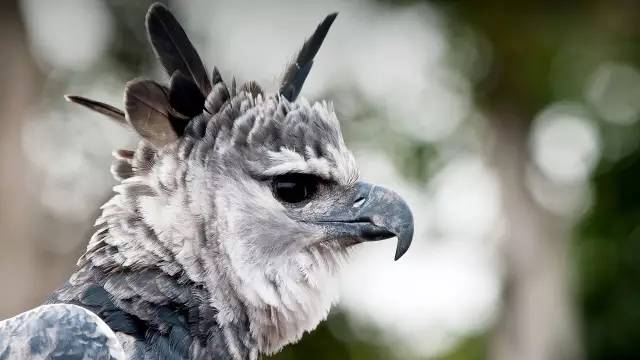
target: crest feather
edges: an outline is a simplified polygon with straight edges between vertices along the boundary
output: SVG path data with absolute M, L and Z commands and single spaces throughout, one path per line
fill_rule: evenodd
M 160 147 L 177 139 L 177 135 L 172 126 L 169 116 L 170 106 L 166 88 L 150 80 L 135 80 L 128 83 L 125 88 L 125 115 L 127 120 L 138 134 L 156 147 Z
M 80 96 L 70 95 L 65 95 L 65 99 L 70 102 L 77 104 L 108 117 L 115 121 L 121 125 L 128 125 L 123 111 L 115 107 L 108 104 L 97 101 Z
M 207 96 L 211 90 L 211 83 L 209 79 L 204 65 L 199 55 L 180 24 L 171 12 L 163 5 L 159 3 L 155 3 L 149 9 L 146 19 L 146 25 L 149 38 L 154 50 L 170 77 L 178 70 L 185 74 L 189 75 L 197 85 L 203 96 Z
M 205 101 L 205 97 L 202 95 L 197 86 L 190 78 L 183 74 L 180 70 L 176 70 L 172 76 L 170 81 L 169 94 L 168 94 L 170 106 L 170 116 L 171 124 L 176 132 L 180 137 L 184 133 L 184 129 L 190 119 L 202 113 Z
M 306 40 L 293 63 L 288 66 L 281 82 L 279 93 L 290 101 L 295 100 L 300 92 L 306 78 L 313 64 L 313 60 L 320 48 L 332 24 L 337 16 L 337 12 L 328 15 L 318 26 L 310 38 Z

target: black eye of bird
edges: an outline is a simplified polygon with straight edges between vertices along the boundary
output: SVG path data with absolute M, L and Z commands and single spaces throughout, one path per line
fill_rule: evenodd
M 311 198 L 316 194 L 320 180 L 318 176 L 308 174 L 291 173 L 274 177 L 272 184 L 274 194 L 280 201 L 288 203 L 298 203 Z

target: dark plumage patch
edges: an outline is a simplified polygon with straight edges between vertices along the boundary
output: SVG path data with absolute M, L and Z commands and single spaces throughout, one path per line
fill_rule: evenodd
M 222 332 L 214 331 L 218 326 L 215 319 L 216 310 L 209 305 L 209 296 L 202 287 L 181 276 L 173 277 L 157 269 L 144 271 L 140 273 L 127 271 L 113 272 L 105 272 L 87 262 L 82 281 L 74 285 L 70 283 L 57 291 L 47 303 L 67 302 L 84 307 L 100 316 L 111 329 L 134 337 L 139 343 L 140 358 L 188 358 L 191 345 L 196 342 L 203 347 L 212 342 L 224 343 Z M 224 359 L 228 356 L 225 345 L 217 352 L 224 350 Z M 212 336 L 220 336 L 219 341 L 213 341 Z
M 169 94 L 170 111 L 169 116 L 170 122 L 174 130 L 178 136 L 182 136 L 185 128 L 190 119 L 202 113 L 204 107 L 205 99 L 194 82 L 188 77 L 183 74 L 180 70 L 176 70 L 172 76 L 170 81 Z

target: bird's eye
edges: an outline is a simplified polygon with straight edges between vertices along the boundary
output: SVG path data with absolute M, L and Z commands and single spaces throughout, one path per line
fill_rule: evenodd
M 290 203 L 298 203 L 313 197 L 317 191 L 320 180 L 317 176 L 308 174 L 286 174 L 275 177 L 272 184 L 274 194 L 280 201 Z

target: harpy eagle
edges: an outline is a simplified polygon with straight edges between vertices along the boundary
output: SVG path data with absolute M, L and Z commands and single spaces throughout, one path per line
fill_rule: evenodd
M 114 189 L 116 193 L 103 207 L 95 231 L 71 278 L 41 306 L 0 323 L 0 359 L 255 359 L 273 353 L 315 328 L 326 316 L 336 297 L 331 285 L 348 250 L 357 243 L 397 237 L 396 260 L 408 250 L 413 234 L 413 219 L 407 204 L 394 192 L 360 180 L 354 158 L 345 145 L 332 105 L 323 101 L 311 104 L 298 96 L 318 50 L 337 14 L 328 15 L 304 44 L 292 63 L 287 67 L 276 94 L 268 95 L 254 82 L 226 84 L 215 66 L 210 79 L 200 58 L 179 23 L 163 5 L 155 4 L 148 11 L 146 24 L 151 45 L 171 79 L 168 86 L 149 80 L 134 80 L 125 85 L 124 110 L 75 95 L 66 98 L 101 113 L 133 129 L 142 138 L 136 150 L 115 151 L 112 172 L 120 182 Z

